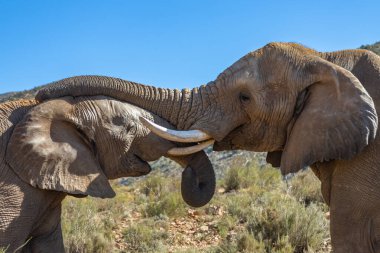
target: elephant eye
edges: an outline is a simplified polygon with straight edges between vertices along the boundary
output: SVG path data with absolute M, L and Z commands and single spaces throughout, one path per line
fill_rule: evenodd
M 116 116 L 112 118 L 112 123 L 117 126 L 121 126 L 125 125 L 124 120 L 124 118 L 120 116 Z
M 248 103 L 250 100 L 250 98 L 247 94 L 241 93 L 240 92 L 239 97 L 240 101 L 243 103 Z

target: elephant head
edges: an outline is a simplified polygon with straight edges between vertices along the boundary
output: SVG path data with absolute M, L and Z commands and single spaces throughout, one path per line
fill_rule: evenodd
M 201 130 L 205 137 L 194 142 L 210 138 L 215 140 L 214 150 L 242 149 L 256 151 L 268 151 L 268 160 L 280 166 L 283 173 L 294 172 L 310 164 L 337 159 L 349 159 L 362 150 L 368 143 L 374 139 L 377 128 L 377 116 L 372 99 L 357 78 L 350 72 L 341 67 L 326 60 L 318 52 L 293 43 L 270 43 L 262 48 L 247 54 L 220 74 L 215 80 L 204 86 L 190 90 L 181 91 L 155 88 L 112 78 L 91 76 L 71 78 L 56 82 L 40 91 L 36 98 L 41 100 L 68 95 L 75 96 L 104 94 L 136 105 L 157 114 L 167 120 L 179 130 Z
M 37 188 L 64 192 L 76 196 L 88 195 L 96 197 L 108 198 L 116 195 L 107 180 L 123 177 L 144 175 L 150 172 L 151 168 L 147 161 L 153 161 L 166 154 L 177 145 L 152 133 L 139 121 L 140 116 L 170 128 L 169 123 L 154 115 L 133 105 L 102 96 L 95 97 L 80 97 L 76 98 L 68 97 L 47 101 L 32 108 L 16 126 L 8 144 L 6 154 L 6 161 L 19 177 L 24 181 Z M 215 187 L 215 178 L 212 166 L 206 154 L 202 151 L 193 155 L 182 157 L 180 161 L 187 169 L 183 176 L 184 180 L 182 191 L 184 198 L 189 205 L 196 206 L 204 205 L 212 198 Z M 187 179 L 190 173 L 196 181 Z

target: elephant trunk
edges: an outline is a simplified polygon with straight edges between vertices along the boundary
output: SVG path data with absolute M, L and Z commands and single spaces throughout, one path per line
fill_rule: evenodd
M 36 100 L 41 101 L 66 96 L 89 96 L 104 95 L 130 103 L 149 111 L 161 117 L 173 125 L 178 129 L 188 129 L 194 125 L 200 118 L 204 117 L 204 110 L 210 105 L 208 97 L 212 87 L 208 85 L 190 90 L 185 89 L 180 92 L 179 90 L 163 89 L 144 85 L 115 78 L 98 76 L 79 76 L 65 79 L 52 83 L 38 92 L 36 96 Z M 181 193 L 185 202 L 194 207 L 202 206 L 209 202 L 214 193 L 215 187 L 215 175 L 211 164 L 207 156 L 202 150 L 185 159 L 187 162 L 180 164 L 186 167 L 182 175 Z M 185 156 L 170 157 L 174 160 L 183 160 Z M 184 154 L 182 149 L 179 153 Z
M 176 89 L 165 89 L 136 83 L 116 78 L 101 76 L 77 76 L 54 82 L 39 91 L 36 95 L 36 100 L 41 101 L 66 96 L 91 96 L 102 95 L 109 96 L 113 98 L 128 102 L 137 106 L 145 109 L 159 116 L 178 128 L 183 129 L 189 125 L 185 120 L 191 109 L 191 106 L 197 98 L 192 95 L 192 92 L 186 89 L 180 91 Z
M 116 78 L 101 76 L 77 76 L 54 82 L 40 90 L 36 96 L 36 100 L 41 101 L 66 96 L 89 96 L 104 95 L 130 103 L 156 114 L 170 123 L 178 129 L 186 130 L 190 128 L 199 129 L 200 131 L 193 133 L 188 132 L 184 134 L 194 138 L 178 142 L 200 142 L 204 140 L 210 140 L 194 148 L 175 150 L 168 155 L 185 155 L 197 152 L 209 145 L 213 144 L 213 136 L 202 131 L 217 133 L 217 131 L 207 131 L 211 129 L 202 129 L 208 124 L 200 125 L 194 123 L 207 122 L 204 116 L 208 115 L 205 110 L 209 110 L 210 104 L 209 97 L 212 89 L 210 85 L 204 86 L 190 90 L 186 89 L 182 90 L 163 89 L 136 83 Z M 156 127 L 151 128 L 149 122 L 145 122 L 148 128 L 157 134 Z M 164 138 L 173 141 L 178 141 L 178 139 L 169 139 L 165 136 L 159 135 Z M 199 133 L 207 138 L 198 138 Z
M 181 189 L 181 193 L 184 200 L 187 204 L 193 207 L 200 207 L 206 205 L 210 201 L 214 194 L 216 185 L 215 174 L 211 163 L 204 151 L 200 151 L 192 155 L 189 160 L 186 167 L 182 173 Z

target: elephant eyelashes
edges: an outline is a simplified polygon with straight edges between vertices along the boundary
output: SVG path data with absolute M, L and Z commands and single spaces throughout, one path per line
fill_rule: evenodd
M 248 95 L 241 93 L 240 92 L 239 98 L 242 103 L 246 103 L 250 102 L 250 97 Z

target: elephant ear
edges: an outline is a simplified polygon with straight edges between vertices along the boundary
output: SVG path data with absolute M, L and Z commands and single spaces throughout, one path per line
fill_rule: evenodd
M 92 150 L 89 142 L 76 125 L 76 119 L 70 118 L 72 114 L 70 113 L 73 109 L 73 98 L 62 98 L 64 99 L 52 100 L 36 106 L 28 112 L 15 128 L 8 144 L 6 154 L 6 161 L 19 177 L 24 181 L 35 187 L 42 189 L 60 191 L 75 195 L 88 195 L 96 197 L 106 198 L 113 197 L 115 194 L 101 168 Z
M 302 80 L 304 86 L 300 94 L 304 92 L 308 93 L 303 103 L 292 128 L 288 134 L 288 138 L 284 148 L 281 160 L 281 169 L 283 174 L 295 172 L 316 162 L 320 162 L 343 159 L 350 159 L 360 152 L 375 138 L 378 121 L 376 112 L 373 101 L 358 79 L 350 72 L 336 65 L 317 57 L 315 57 L 302 68 L 297 71 L 298 80 Z M 302 78 L 299 77 L 301 72 Z

